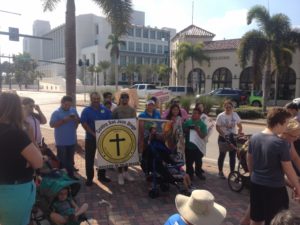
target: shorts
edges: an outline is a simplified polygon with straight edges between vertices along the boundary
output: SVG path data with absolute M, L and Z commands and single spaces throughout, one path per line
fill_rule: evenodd
M 29 224 L 29 221 L 33 204 L 34 204 L 36 195 L 36 188 L 35 184 L 31 181 L 23 184 L 11 185 L 0 185 L 0 224 L 7 225 L 25 225 Z
M 289 205 L 289 200 L 287 192 L 286 187 L 275 188 L 261 185 L 251 182 L 250 197 L 250 218 L 256 222 L 265 221 L 265 225 L 268 225 L 276 214 L 281 210 L 288 209 Z

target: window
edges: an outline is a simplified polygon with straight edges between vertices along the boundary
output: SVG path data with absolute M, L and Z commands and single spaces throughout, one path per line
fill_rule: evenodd
M 149 44 L 148 43 L 144 43 L 143 46 L 143 51 L 146 53 L 150 52 L 149 51 Z
M 129 64 L 135 64 L 135 57 L 133 56 L 129 56 L 128 63 Z
M 134 51 L 134 42 L 129 41 L 128 44 L 128 50 L 130 51 Z
M 94 41 L 95 45 L 98 45 L 98 40 L 97 39 Z
M 169 53 L 169 47 L 168 46 L 164 46 L 164 53 Z
M 142 29 L 140 28 L 136 28 L 135 31 L 135 36 L 137 37 L 141 37 Z
M 137 88 L 140 90 L 145 89 L 145 85 L 141 85 Z
M 128 36 L 133 36 L 133 32 L 134 32 L 133 28 L 128 28 L 128 32 L 127 30 Z
M 149 57 L 145 57 L 144 60 L 144 64 L 150 64 L 150 58 Z
M 164 58 L 160 58 L 159 60 L 159 64 L 166 64 L 166 59 Z
M 98 35 L 99 33 L 99 25 L 97 24 L 95 24 L 95 34 Z
M 159 45 L 157 47 L 157 52 L 158 54 L 162 54 L 162 47 L 163 46 Z
M 227 87 L 231 88 L 232 86 L 232 75 L 229 69 L 228 69 L 224 67 L 222 68 L 220 68 L 215 71 L 212 77 L 212 89 L 222 88 Z
M 150 47 L 151 54 L 152 53 L 156 53 L 156 45 L 155 44 L 151 44 Z
M 120 50 L 122 51 L 126 51 L 127 49 L 127 42 L 124 41 L 124 45 L 122 44 L 120 44 Z
M 137 52 L 141 52 L 142 50 L 142 43 L 138 43 L 137 41 L 136 46 L 136 50 Z
M 155 38 L 156 34 L 156 31 L 154 30 L 150 30 L 150 39 L 155 39 L 156 37 Z
M 151 62 L 152 60 L 152 64 L 157 64 L 157 58 L 152 58 Z
M 120 64 L 121 66 L 125 66 L 126 64 L 126 56 L 120 56 Z
M 162 40 L 162 35 L 161 31 L 157 31 L 157 38 L 158 40 Z
M 147 29 L 143 29 L 143 38 L 149 38 L 149 30 Z
M 136 63 L 140 65 L 142 64 L 142 57 L 138 56 L 140 57 L 136 57 Z

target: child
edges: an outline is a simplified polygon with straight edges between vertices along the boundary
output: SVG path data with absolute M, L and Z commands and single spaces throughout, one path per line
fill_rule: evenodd
M 69 192 L 69 188 L 66 187 L 61 190 L 60 190 L 54 203 L 53 202 L 53 207 L 54 211 L 50 215 L 51 220 L 55 223 L 58 224 L 65 224 L 68 222 L 73 221 L 77 221 L 79 215 L 80 215 L 86 212 L 88 208 L 88 204 L 86 203 L 85 203 L 79 208 L 77 204 L 71 199 Z

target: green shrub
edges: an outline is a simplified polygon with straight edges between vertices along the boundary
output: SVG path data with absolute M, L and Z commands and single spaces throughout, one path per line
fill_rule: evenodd
M 213 106 L 221 106 L 223 103 L 224 99 L 222 98 L 215 98 L 211 96 L 201 96 L 196 99 L 196 103 L 202 103 L 204 106 L 204 113 L 208 114 L 210 113 Z
M 192 96 L 184 96 L 186 97 L 181 97 L 180 99 L 180 103 L 183 108 L 187 111 L 188 114 L 190 110 L 190 108 L 192 104 L 195 100 L 196 99 Z

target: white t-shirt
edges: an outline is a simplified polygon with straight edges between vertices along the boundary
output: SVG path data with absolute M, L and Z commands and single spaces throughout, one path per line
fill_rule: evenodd
M 34 137 L 37 144 L 40 144 L 42 140 L 42 136 L 40 126 L 40 121 L 36 118 L 34 116 L 30 115 L 31 116 L 26 117 L 26 119 L 25 119 L 28 124 L 32 127 Z
M 224 113 L 226 112 L 221 112 L 217 117 L 216 121 L 216 125 L 218 125 L 225 135 L 232 133 L 236 134 L 236 125 L 241 122 L 241 120 L 239 116 L 236 112 L 232 112 L 232 114 L 228 115 Z

